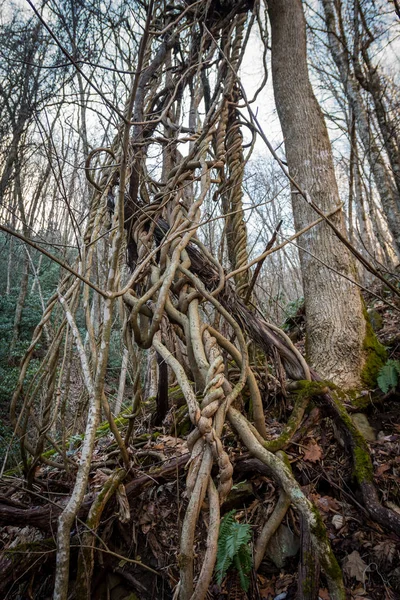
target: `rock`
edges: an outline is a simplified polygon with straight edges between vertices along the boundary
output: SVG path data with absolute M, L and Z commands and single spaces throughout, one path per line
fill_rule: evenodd
M 365 414 L 361 413 L 354 413 L 351 417 L 354 424 L 359 431 L 364 437 L 367 441 L 371 442 L 376 441 L 376 437 L 375 432 L 371 426 Z
M 299 549 L 300 545 L 298 536 L 291 532 L 289 528 L 284 525 L 281 525 L 272 537 L 267 547 L 266 554 L 269 559 L 279 568 L 283 567 L 287 557 L 295 556 Z

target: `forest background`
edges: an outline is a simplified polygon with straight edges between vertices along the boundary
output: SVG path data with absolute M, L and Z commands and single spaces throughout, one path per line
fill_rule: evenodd
M 9 598 L 197 598 L 244 597 L 357 598 L 396 598 L 400 580 L 398 569 L 400 522 L 398 472 L 399 426 L 396 390 L 400 373 L 398 332 L 400 233 L 399 49 L 400 7 L 396 0 L 247 1 L 167 2 L 79 0 L 14 3 L 1 1 L 0 124 L 0 363 L 1 463 L 0 500 L 2 592 Z M 271 543 L 293 528 L 292 555 L 271 558 Z M 352 526 L 361 507 L 368 526 L 361 536 Z

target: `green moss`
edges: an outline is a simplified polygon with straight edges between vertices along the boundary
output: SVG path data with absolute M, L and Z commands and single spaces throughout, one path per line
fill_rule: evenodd
M 366 331 L 363 346 L 366 356 L 366 360 L 361 373 L 361 381 L 365 387 L 372 388 L 376 387 L 377 378 L 380 370 L 387 360 L 387 353 L 385 347 L 380 343 L 375 334 L 367 311 L 364 304 L 363 311 L 366 324 Z
M 364 444 L 358 444 L 354 449 L 354 474 L 358 482 L 359 483 L 372 481 L 373 477 L 373 469 L 369 453 L 364 440 L 360 433 L 359 436 L 362 440 Z
M 168 390 L 168 395 L 170 400 L 176 403 L 180 401 L 185 399 L 182 390 L 179 385 L 171 387 Z
M 316 381 L 300 380 L 296 382 L 296 388 L 293 393 L 295 399 L 294 408 L 286 426 L 277 438 L 264 443 L 264 447 L 271 452 L 276 452 L 285 447 L 297 429 L 309 401 L 314 397 L 319 396 L 333 390 L 337 390 L 336 386 L 332 383 L 328 381 Z
M 278 438 L 269 441 L 264 443 L 264 448 L 273 453 L 278 451 L 285 447 L 287 443 L 291 436 L 292 432 L 288 428 L 284 428 L 286 429 L 280 434 Z
M 368 395 L 358 396 L 353 398 L 351 403 L 354 407 L 359 409 L 362 410 L 368 408 L 368 407 L 371 403 L 371 399 L 369 395 L 367 394 Z
M 18 545 L 14 548 L 4 550 L 4 554 L 14 562 L 19 562 L 22 556 L 26 555 L 32 552 L 47 552 L 52 550 L 56 550 L 55 546 L 55 542 L 53 538 L 48 538 L 46 539 L 40 540 L 32 542 L 25 542 Z
M 331 550 L 329 557 L 329 565 L 327 560 L 323 566 L 323 569 L 328 577 L 332 580 L 336 581 L 342 580 L 342 572 L 338 562 L 332 551 Z
M 313 397 L 321 395 L 328 392 L 330 390 L 337 390 L 336 386 L 331 382 L 327 381 L 316 381 L 300 380 L 296 382 L 296 388 L 293 393 L 299 398 L 305 398 L 312 399 Z
M 327 577 L 332 580 L 338 582 L 342 580 L 342 572 L 338 563 L 330 547 L 327 535 L 327 531 L 320 514 L 318 510 L 314 505 L 311 509 L 315 520 L 314 526 L 313 524 L 310 529 L 312 535 L 316 537 L 318 541 L 328 546 L 329 550 L 325 556 L 321 565 Z
M 312 575 L 315 573 L 316 563 L 314 554 L 311 552 L 305 552 L 303 556 L 303 561 L 306 568 L 307 575 L 303 581 L 303 589 L 304 593 L 308 596 L 313 592 L 315 579 Z
M 171 424 L 171 428 L 170 433 L 179 437 L 185 436 L 189 431 L 191 426 L 191 422 L 189 417 L 188 408 L 186 404 L 176 409 L 174 422 Z
M 323 522 L 320 514 L 318 510 L 315 506 L 312 506 L 312 512 L 315 519 L 315 523 L 311 527 L 311 533 L 320 541 L 327 541 L 327 533 L 326 528 Z
M 364 438 L 354 424 L 341 401 L 332 394 L 332 396 L 342 421 L 346 427 L 352 439 L 354 467 L 354 476 L 359 484 L 366 481 L 372 481 L 373 477 L 373 468 L 367 444 Z
M 178 556 L 177 564 L 181 570 L 185 568 L 189 563 L 190 561 L 190 557 L 184 554 L 180 553 Z

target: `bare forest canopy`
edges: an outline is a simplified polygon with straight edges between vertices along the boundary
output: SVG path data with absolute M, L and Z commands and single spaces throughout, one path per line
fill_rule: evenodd
M 400 379 L 399 321 L 400 197 L 399 57 L 400 6 L 397 0 L 171 0 L 18 0 L 0 0 L 0 415 L 0 590 L 3 598 L 150 599 L 202 600 L 211 598 L 394 599 L 400 597 L 400 521 L 398 383 Z

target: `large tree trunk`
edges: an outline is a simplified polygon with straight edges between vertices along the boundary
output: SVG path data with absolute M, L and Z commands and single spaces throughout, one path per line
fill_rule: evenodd
M 307 65 L 305 20 L 300 0 L 270 0 L 268 3 L 272 34 L 272 68 L 275 100 L 285 140 L 286 155 L 290 173 L 324 213 L 330 211 L 340 202 L 334 170 L 331 148 L 326 126 L 321 109 L 315 97 L 309 78 Z M 342 386 L 350 388 L 358 385 L 364 361 L 363 344 L 365 333 L 365 323 L 360 295 L 356 287 L 323 265 L 320 261 L 346 276 L 352 276 L 354 271 L 348 251 L 323 222 L 300 237 L 300 246 L 306 250 L 300 252 L 306 311 L 307 352 L 310 364 L 324 377 L 332 380 Z M 297 231 L 315 219 L 315 212 L 293 188 L 292 198 L 295 226 Z M 340 230 L 345 231 L 343 215 L 340 211 L 331 219 Z

